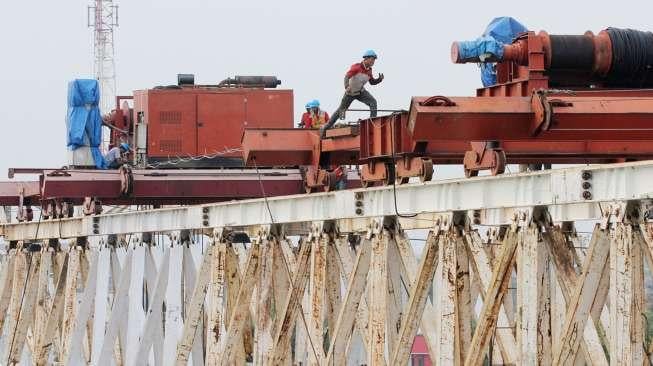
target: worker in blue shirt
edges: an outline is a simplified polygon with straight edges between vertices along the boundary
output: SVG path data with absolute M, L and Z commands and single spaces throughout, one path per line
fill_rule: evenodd
M 108 169 L 116 169 L 120 167 L 120 166 L 127 160 L 123 158 L 123 154 L 127 153 L 129 150 L 129 145 L 126 143 L 121 143 L 120 145 L 113 148 L 108 151 L 104 158 L 106 165 Z

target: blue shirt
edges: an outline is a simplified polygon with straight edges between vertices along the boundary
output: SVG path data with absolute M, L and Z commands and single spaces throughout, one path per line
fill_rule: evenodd
M 110 149 L 106 155 L 105 158 L 107 165 L 110 165 L 116 161 L 121 157 L 121 151 L 119 147 L 115 147 L 111 149 Z

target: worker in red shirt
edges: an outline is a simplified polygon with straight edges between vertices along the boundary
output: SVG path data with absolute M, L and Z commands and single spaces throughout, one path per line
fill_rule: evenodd
M 364 87 L 368 81 L 371 85 L 376 85 L 383 81 L 384 76 L 381 72 L 377 78 L 373 78 L 372 68 L 378 56 L 373 50 L 368 50 L 363 55 L 363 61 L 352 66 L 346 74 L 344 80 L 345 93 L 338 109 L 331 117 L 323 128 L 321 128 L 321 137 L 323 138 L 327 129 L 331 128 L 339 117 L 344 117 L 344 114 L 354 100 L 358 100 L 370 107 L 370 117 L 376 117 L 377 111 L 377 101 Z
M 315 129 L 319 128 L 325 124 L 329 119 L 329 115 L 324 111 L 320 109 L 320 103 L 318 99 L 314 99 L 306 104 L 306 111 L 303 115 L 299 126 L 308 129 Z

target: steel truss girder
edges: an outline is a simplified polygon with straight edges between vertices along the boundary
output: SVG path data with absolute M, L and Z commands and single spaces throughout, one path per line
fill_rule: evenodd
M 279 197 L 235 202 L 131 212 L 28 223 L 0 225 L 0 235 L 9 240 L 41 239 L 146 232 L 153 232 L 220 227 L 254 227 L 271 223 L 286 224 L 302 231 L 304 224 L 316 221 L 336 220 L 342 231 L 365 231 L 370 218 L 388 216 L 418 214 L 417 218 L 402 220 L 406 228 L 427 228 L 438 215 L 453 211 L 469 211 L 476 224 L 504 224 L 511 221 L 515 212 L 525 207 L 547 206 L 554 221 L 566 221 L 601 218 L 601 205 L 607 202 L 629 200 L 649 200 L 653 195 L 649 183 L 653 177 L 653 162 L 639 162 L 609 165 L 577 167 L 557 170 L 470 179 L 459 179 L 398 186 L 381 187 L 316 194 Z

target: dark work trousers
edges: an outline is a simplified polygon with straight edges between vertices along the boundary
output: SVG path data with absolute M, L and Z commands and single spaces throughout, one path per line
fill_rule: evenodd
M 342 99 L 339 107 L 331 116 L 329 120 L 322 129 L 322 138 L 324 135 L 325 131 L 331 128 L 335 123 L 342 113 L 344 114 L 354 100 L 357 100 L 367 105 L 370 109 L 370 117 L 376 117 L 377 113 L 377 102 L 375 98 L 366 90 L 362 90 L 358 95 L 349 95 L 345 93 Z

